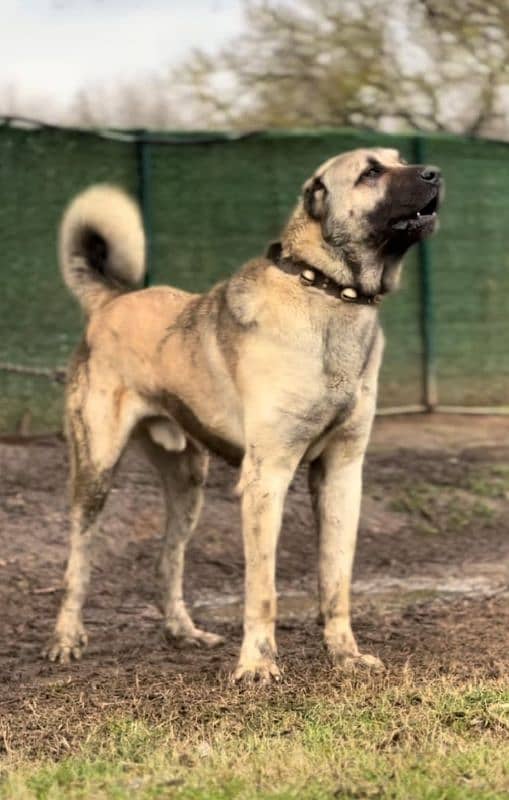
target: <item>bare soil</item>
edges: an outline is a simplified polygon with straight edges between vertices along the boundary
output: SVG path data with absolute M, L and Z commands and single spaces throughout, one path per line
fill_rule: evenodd
M 164 509 L 156 478 L 138 452 L 126 454 L 102 520 L 90 595 L 84 612 L 91 642 L 82 661 L 65 668 L 42 661 L 39 654 L 50 632 L 59 603 L 67 548 L 66 499 L 67 458 L 65 444 L 59 436 L 28 440 L 5 436 L 0 446 L 0 749 L 17 750 L 38 754 L 67 752 L 106 713 L 140 715 L 155 720 L 173 718 L 181 724 L 196 724 L 196 708 L 202 715 L 243 706 L 247 696 L 226 684 L 240 644 L 243 564 L 238 503 L 233 493 L 237 473 L 217 460 L 212 461 L 203 516 L 188 553 L 186 594 L 197 618 L 203 625 L 226 636 L 227 645 L 212 651 L 178 649 L 164 641 L 156 599 L 156 568 Z M 389 667 L 387 680 L 395 680 L 408 665 L 424 679 L 431 669 L 452 676 L 497 676 L 508 672 L 509 656 L 509 419 L 441 416 L 378 419 L 366 465 L 366 482 L 355 574 L 354 624 L 361 646 L 380 655 Z M 278 586 L 282 599 L 278 638 L 285 679 L 275 694 L 322 691 L 334 677 L 321 646 L 320 630 L 315 622 L 316 547 L 303 470 L 290 488 L 279 550 Z

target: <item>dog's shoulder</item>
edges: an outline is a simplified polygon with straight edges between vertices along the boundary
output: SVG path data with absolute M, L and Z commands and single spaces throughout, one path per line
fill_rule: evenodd
M 256 322 L 264 302 L 265 288 L 265 279 L 267 270 L 271 265 L 271 261 L 264 257 L 258 257 L 250 260 L 225 283 L 222 299 L 223 311 L 231 315 L 236 323 L 243 327 L 252 327 Z

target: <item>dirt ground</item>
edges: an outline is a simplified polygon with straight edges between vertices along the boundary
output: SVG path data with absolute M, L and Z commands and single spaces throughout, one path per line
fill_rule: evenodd
M 195 615 L 203 625 L 226 636 L 228 642 L 216 651 L 180 650 L 164 641 L 156 599 L 155 570 L 159 548 L 163 511 L 157 480 L 139 454 L 130 451 L 124 460 L 102 520 L 90 595 L 84 612 L 91 643 L 82 661 L 63 668 L 41 660 L 40 652 L 50 632 L 59 603 L 66 552 L 66 448 L 59 436 L 28 441 L 5 436 L 0 448 L 0 748 L 25 752 L 56 754 L 67 751 L 104 712 L 141 713 L 156 721 L 164 715 L 184 719 L 193 705 L 222 707 L 234 691 L 237 704 L 243 695 L 226 684 L 226 675 L 234 662 L 240 642 L 243 565 L 238 503 L 233 494 L 236 472 L 215 459 L 211 464 L 204 513 L 188 554 L 186 593 Z M 429 669 L 457 676 L 506 674 L 509 660 L 509 419 L 439 416 L 378 419 L 366 465 L 365 489 L 354 585 L 354 626 L 362 647 L 383 657 L 394 680 L 409 665 L 424 676 Z M 275 691 L 296 691 L 331 679 L 316 622 L 316 573 L 315 544 L 304 473 L 300 471 L 290 489 L 279 550 L 278 581 L 281 608 L 278 639 L 285 680 Z

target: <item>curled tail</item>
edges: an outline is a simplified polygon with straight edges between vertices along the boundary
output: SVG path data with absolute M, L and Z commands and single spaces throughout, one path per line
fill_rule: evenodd
M 118 187 L 99 183 L 87 189 L 75 197 L 64 213 L 61 223 L 59 238 L 59 262 L 64 281 L 88 315 L 117 295 L 140 286 L 145 273 L 145 239 L 140 211 L 134 201 Z

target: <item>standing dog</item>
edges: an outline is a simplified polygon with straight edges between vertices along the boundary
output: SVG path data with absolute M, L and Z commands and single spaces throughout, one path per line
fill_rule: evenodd
M 166 534 L 161 564 L 165 625 L 168 635 L 196 644 L 215 645 L 221 638 L 195 627 L 183 601 L 184 550 L 198 519 L 207 468 L 207 448 L 242 466 L 237 490 L 241 497 L 245 566 L 244 638 L 234 678 L 268 681 L 281 675 L 276 662 L 275 624 L 276 616 L 275 557 L 286 491 L 299 464 L 306 460 L 319 541 L 319 595 L 326 647 L 336 664 L 380 666 L 378 659 L 359 652 L 350 624 L 350 586 L 360 506 L 362 465 L 375 410 L 378 372 L 384 345 L 377 309 L 382 296 L 397 286 L 402 258 L 409 247 L 435 230 L 442 182 L 437 168 L 407 165 L 393 149 L 360 149 L 329 160 L 304 184 L 303 192 L 278 243 L 206 294 L 198 295 L 163 286 L 133 292 L 144 274 L 144 235 L 138 209 L 118 188 L 96 185 L 78 196 L 64 214 L 60 236 L 60 261 L 65 282 L 89 316 L 86 331 L 69 370 L 66 399 L 66 423 L 71 456 L 72 513 L 70 556 L 66 573 L 66 591 L 47 656 L 62 662 L 79 657 L 87 639 L 81 615 L 90 573 L 90 544 L 118 461 L 131 435 L 136 434 L 162 478 L 167 508 Z

